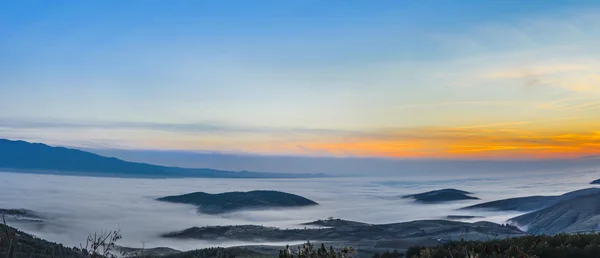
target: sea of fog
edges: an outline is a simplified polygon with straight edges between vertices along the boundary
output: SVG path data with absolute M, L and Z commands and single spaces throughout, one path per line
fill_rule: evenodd
M 239 242 L 209 242 L 194 240 L 177 240 L 160 238 L 159 234 L 181 230 L 194 226 L 251 224 L 289 228 L 299 228 L 300 223 L 332 217 L 371 223 L 387 223 L 426 219 L 436 219 L 451 215 L 474 215 L 485 216 L 484 220 L 501 223 L 520 213 L 508 212 L 458 211 L 454 209 L 480 202 L 512 197 L 535 195 L 552 195 L 589 187 L 589 182 L 600 177 L 593 169 L 544 172 L 503 175 L 499 174 L 489 175 L 435 175 L 404 177 L 371 177 L 300 179 L 141 179 L 31 174 L 0 172 L 0 208 L 25 208 L 44 214 L 50 220 L 43 224 L 12 222 L 14 226 L 42 238 L 72 246 L 79 246 L 90 233 L 117 229 L 121 230 L 123 238 L 118 244 L 133 247 L 151 247 L 166 246 L 181 250 L 187 250 L 213 246 L 228 246 L 250 244 Z M 278 210 L 264 210 L 244 211 L 223 215 L 208 215 L 198 214 L 194 206 L 154 201 L 159 197 L 199 191 L 214 193 L 250 190 L 277 190 L 297 194 L 314 200 L 321 205 L 306 208 Z M 474 192 L 481 200 L 460 201 L 449 204 L 418 204 L 398 196 L 449 187 Z

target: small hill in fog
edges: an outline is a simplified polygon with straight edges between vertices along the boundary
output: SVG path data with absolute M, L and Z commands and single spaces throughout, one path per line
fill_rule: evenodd
M 337 218 L 327 218 L 329 219 L 321 220 L 321 219 L 314 221 L 300 224 L 302 225 L 311 226 L 332 227 L 353 226 L 366 226 L 370 224 L 360 222 L 345 220 Z
M 317 205 L 318 203 L 298 195 L 276 191 L 266 191 L 235 192 L 230 192 L 217 194 L 213 194 L 202 192 L 198 192 L 174 196 L 169 196 L 156 199 L 167 202 L 189 204 L 198 206 L 198 211 L 202 213 L 213 214 L 225 213 L 239 210 L 261 208 L 282 208 L 299 207 Z
M 440 189 L 442 190 L 437 190 L 416 194 L 403 196 L 402 198 L 406 198 L 413 199 L 419 202 L 428 203 L 435 203 L 455 201 L 462 200 L 467 200 L 480 199 L 476 197 L 470 196 L 472 193 L 456 189 Z

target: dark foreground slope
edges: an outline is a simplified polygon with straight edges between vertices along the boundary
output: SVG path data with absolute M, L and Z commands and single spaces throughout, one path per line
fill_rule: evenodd
M 66 247 L 61 244 L 52 243 L 34 236 L 4 225 L 0 225 L 0 257 L 22 257 L 43 258 L 48 257 L 81 258 L 85 257 L 80 250 Z M 9 250 L 12 246 L 12 256 L 9 256 Z M 13 240 L 11 245 L 11 239 Z
M 466 257 L 486 257 L 507 258 L 511 257 L 544 258 L 593 258 L 600 257 L 600 234 L 561 234 L 552 236 L 525 236 L 486 240 L 473 241 L 469 240 L 448 242 L 425 246 L 416 245 L 409 247 L 406 251 L 402 250 L 406 257 L 420 257 L 424 258 L 449 257 L 461 258 Z M 90 257 L 82 255 L 80 251 L 74 248 L 69 248 L 37 238 L 22 232 L 18 232 L 18 243 L 11 257 L 8 253 L 6 241 L 0 241 L 0 257 L 65 258 L 79 258 Z M 153 257 L 178 258 L 276 258 L 278 251 L 261 252 L 261 247 L 247 247 L 215 248 L 200 249 L 186 252 L 171 251 L 161 256 L 150 249 L 134 253 L 127 253 L 125 257 Z M 391 257 L 389 252 L 379 254 L 361 253 L 361 249 L 356 249 L 358 253 L 357 258 L 376 258 Z M 340 256 L 333 256 L 326 254 L 310 257 L 321 258 L 343 258 Z M 292 248 L 293 253 L 296 258 L 296 248 Z M 382 248 L 380 252 L 385 252 L 389 248 Z M 279 251 L 285 247 L 278 247 Z M 399 254 L 392 257 L 401 257 Z
M 246 171 L 238 172 L 199 168 L 188 168 L 170 167 L 124 161 L 113 157 L 106 157 L 80 150 L 61 147 L 54 147 L 39 143 L 31 143 L 23 141 L 15 141 L 0 139 L 0 169 L 14 171 L 58 173 L 124 177 L 192 177 L 215 178 L 283 178 L 316 177 L 324 175 L 247 172 Z
M 512 198 L 482 203 L 462 208 L 463 209 L 483 209 L 509 211 L 532 211 L 548 207 L 562 201 L 567 201 L 574 198 L 591 194 L 600 194 L 600 188 L 589 188 L 570 192 L 569 192 L 559 196 L 532 196 Z
M 489 241 L 455 241 L 432 247 L 413 247 L 407 250 L 406 257 L 438 258 L 451 257 L 457 258 L 474 257 L 479 257 L 512 258 L 516 257 L 531 258 L 595 258 L 600 257 L 600 234 L 560 234 L 552 236 L 525 236 L 512 238 L 488 240 Z
M 156 199 L 167 202 L 189 204 L 198 206 L 198 211 L 202 213 L 213 214 L 217 214 L 231 212 L 244 209 L 269 208 L 282 208 L 299 207 L 317 205 L 317 203 L 309 199 L 293 194 L 276 191 L 264 191 L 234 192 L 230 192 L 217 194 L 213 194 L 202 192 L 198 192 L 174 196 L 169 196 Z
M 86 255 L 86 252 L 78 248 L 71 248 L 41 239 L 8 226 L 0 225 L 0 257 L 15 258 L 87 258 L 92 257 L 103 258 L 99 256 Z M 176 258 L 253 258 L 266 257 L 266 255 L 244 248 L 239 247 L 223 248 L 209 248 L 190 251 L 182 252 L 168 248 L 153 248 L 144 250 L 140 249 L 120 247 L 111 252 L 114 255 L 126 257 L 153 257 Z M 9 240 L 13 240 L 11 245 Z M 7 237 L 7 231 L 10 237 Z

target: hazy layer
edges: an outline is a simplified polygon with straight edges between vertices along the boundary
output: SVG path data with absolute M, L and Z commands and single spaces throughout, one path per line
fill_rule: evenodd
M 549 171 L 543 173 L 530 173 L 522 175 L 468 176 L 447 175 L 402 177 L 301 179 L 253 180 L 212 179 L 134 179 L 25 174 L 0 172 L 0 208 L 24 208 L 42 212 L 51 219 L 45 227 L 21 224 L 17 226 L 40 237 L 72 246 L 79 245 L 89 233 L 120 228 L 124 237 L 120 244 L 128 246 L 141 246 L 142 240 L 147 247 L 166 246 L 184 250 L 217 245 L 225 246 L 245 244 L 239 242 L 215 243 L 166 239 L 158 238 L 159 234 L 195 226 L 243 224 L 253 224 L 283 227 L 299 227 L 297 224 L 331 216 L 371 223 L 383 223 L 440 218 L 449 215 L 484 215 L 488 221 L 502 222 L 519 213 L 493 213 L 453 210 L 464 206 L 486 201 L 518 196 L 556 194 L 589 187 L 588 182 L 600 176 L 591 170 Z M 200 191 L 215 193 L 221 192 L 254 190 L 259 189 L 277 190 L 298 194 L 319 202 L 319 206 L 298 209 L 246 211 L 216 216 L 198 214 L 193 206 L 159 202 L 153 199 L 162 196 Z M 447 204 L 425 205 L 396 197 L 403 195 L 449 187 L 474 192 L 481 200 L 470 200 Z

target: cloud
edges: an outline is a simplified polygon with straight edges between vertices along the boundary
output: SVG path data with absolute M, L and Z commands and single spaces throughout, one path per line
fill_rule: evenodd
M 213 134 L 234 134 L 238 133 L 257 134 L 273 134 L 294 135 L 301 134 L 334 135 L 352 135 L 361 134 L 361 132 L 346 130 L 327 129 L 317 128 L 306 128 L 298 127 L 294 128 L 257 126 L 247 126 L 231 125 L 216 123 L 171 123 L 149 122 L 94 121 L 58 121 L 36 120 L 14 119 L 0 119 L 0 128 L 13 129 L 40 129 L 44 130 L 49 129 L 102 129 L 125 130 L 129 129 L 138 130 L 146 130 L 182 133 Z
M 306 154 L 310 156 L 333 156 L 333 154 L 326 150 L 321 149 L 319 150 L 314 150 L 306 147 L 300 144 L 298 144 L 297 147 L 299 149 Z
M 532 76 L 536 77 L 546 75 L 561 73 L 566 72 L 570 72 L 593 71 L 598 70 L 587 65 L 573 64 L 565 64 L 549 65 L 541 64 L 539 65 L 533 65 L 529 68 L 508 68 L 505 70 L 494 71 L 484 76 L 491 79 L 514 79 L 528 77 Z
M 299 62 L 288 66 L 289 62 L 237 62 L 233 70 L 227 61 L 218 66 L 221 72 L 207 72 L 211 85 L 244 85 L 232 95 L 220 91 L 210 96 L 216 99 L 223 96 L 239 99 L 240 106 L 226 104 L 209 106 L 221 112 L 196 114 L 196 105 L 172 105 L 158 102 L 155 107 L 173 107 L 152 118 L 158 121 L 173 119 L 184 121 L 197 117 L 212 119 L 225 117 L 233 122 L 229 124 L 213 122 L 183 123 L 119 121 L 55 121 L 0 119 L 0 134 L 30 137 L 42 140 L 67 141 L 88 145 L 116 142 L 126 146 L 161 148 L 208 149 L 227 152 L 278 153 L 299 155 L 314 154 L 347 156 L 504 158 L 509 157 L 578 157 L 594 155 L 597 151 L 597 135 L 589 132 L 598 127 L 597 117 L 585 116 L 600 107 L 600 57 L 596 52 L 600 21 L 592 14 L 598 11 L 587 11 L 567 14 L 560 20 L 529 16 L 521 20 L 502 23 L 478 25 L 450 35 L 430 35 L 441 51 L 440 57 L 425 55 L 436 51 L 414 47 L 417 54 L 430 57 L 416 60 L 390 59 L 386 61 L 346 62 L 340 65 L 314 66 L 313 62 Z M 184 84 L 186 80 L 196 85 L 201 76 L 196 77 L 197 57 L 165 77 L 165 83 Z M 162 100 L 165 94 L 174 94 L 177 103 L 198 103 L 196 96 L 207 96 L 191 86 L 184 89 L 157 91 L 154 98 Z M 241 93 L 255 87 L 263 88 L 252 97 Z M 114 106 L 114 111 L 131 110 L 128 99 L 123 106 Z M 243 74 L 242 79 L 230 79 L 224 74 Z M 260 126 L 277 123 L 298 126 L 284 127 Z M 143 115 L 123 114 L 123 117 L 148 117 Z M 174 118 L 168 116 L 173 113 L 183 114 Z
M 454 127 L 407 127 L 385 128 L 356 131 L 337 130 L 314 128 L 284 128 L 229 126 L 208 123 L 204 124 L 116 123 L 19 122 L 4 120 L 0 123 L 0 135 L 16 135 L 25 140 L 34 139 L 38 141 L 88 147 L 104 147 L 150 149 L 208 150 L 230 153 L 250 153 L 270 155 L 383 157 L 412 158 L 459 158 L 482 159 L 567 158 L 591 156 L 600 154 L 600 133 L 585 128 L 596 128 L 600 125 L 580 117 L 567 117 L 554 119 L 510 122 Z M 156 131 L 157 134 L 146 134 L 145 130 Z M 579 123 L 584 123 L 583 127 L 575 127 Z
M 351 153 L 358 156 L 410 157 L 417 158 L 427 157 L 434 158 L 463 158 L 476 159 L 480 158 L 505 159 L 552 158 L 574 158 L 594 155 L 600 153 L 600 134 L 589 131 L 572 131 L 528 130 L 522 127 L 526 123 L 506 123 L 483 126 L 448 128 L 405 128 L 391 129 L 380 133 L 374 137 L 348 139 L 344 141 L 333 141 L 310 144 L 306 143 L 302 145 L 312 150 L 323 149 L 335 154 Z
M 598 95 L 587 93 L 589 94 L 578 94 L 572 97 L 560 98 L 556 100 L 537 105 L 536 108 L 541 109 L 552 111 L 566 111 L 572 113 L 579 113 L 586 112 L 590 110 L 599 109 L 600 107 L 600 96 Z
M 452 61 L 435 68 L 445 72 L 450 64 L 454 75 L 448 78 L 451 85 L 465 85 L 481 87 L 509 87 L 517 85 L 529 88 L 533 86 L 545 86 L 580 92 L 593 92 L 600 93 L 600 80 L 596 79 L 600 76 L 600 57 L 595 49 L 600 39 L 600 20 L 594 17 L 600 13 L 599 9 L 573 9 L 561 11 L 561 19 L 557 21 L 556 14 L 529 15 L 525 17 L 508 21 L 486 23 L 457 31 L 451 35 L 445 35 L 442 39 L 457 39 L 452 41 L 438 40 L 439 46 L 452 48 L 455 53 L 467 52 Z
M 456 129 L 467 129 L 488 128 L 492 128 L 503 127 L 519 125 L 536 124 L 552 122 L 568 120 L 580 119 L 580 117 L 564 117 L 562 118 L 558 118 L 542 120 L 519 121 L 488 124 L 476 125 L 464 126 L 456 127 Z
M 432 103 L 414 104 L 404 105 L 400 105 L 393 108 L 397 109 L 428 108 L 448 107 L 451 106 L 497 106 L 510 105 L 516 103 L 511 101 L 457 101 L 455 102 L 448 102 Z

